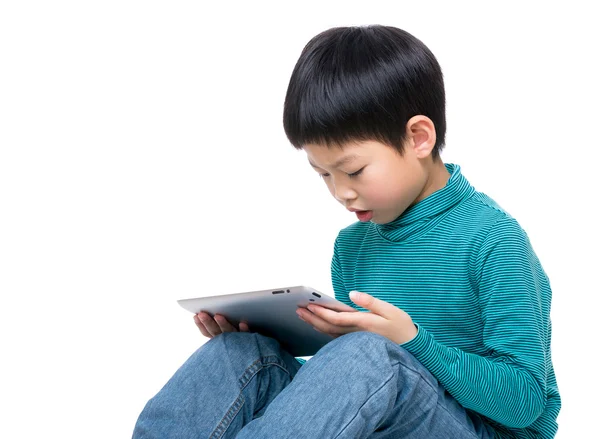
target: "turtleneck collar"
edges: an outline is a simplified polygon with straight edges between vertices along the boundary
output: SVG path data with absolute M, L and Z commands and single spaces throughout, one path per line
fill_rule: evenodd
M 460 166 L 452 164 L 444 164 L 449 173 L 450 177 L 445 187 L 433 193 L 416 204 L 411 206 L 392 222 L 385 224 L 374 224 L 379 234 L 385 239 L 392 242 L 411 241 L 417 238 L 432 228 L 445 217 L 445 213 L 465 199 L 471 196 L 475 190 L 461 173 Z

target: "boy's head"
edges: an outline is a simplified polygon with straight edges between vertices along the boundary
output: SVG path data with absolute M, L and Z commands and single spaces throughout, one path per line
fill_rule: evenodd
M 440 66 L 432 53 L 422 42 L 403 30 L 384 26 L 332 28 L 317 35 L 306 45 L 292 73 L 284 105 L 284 130 L 294 147 L 305 150 L 312 166 L 321 174 L 335 198 L 351 210 L 368 210 L 358 219 L 380 223 L 392 221 L 408 207 L 428 195 L 428 191 L 441 183 L 447 173 L 439 157 L 444 141 L 446 128 L 444 83 Z M 347 160 L 342 164 L 336 162 L 353 156 L 355 160 Z
M 331 146 L 342 146 L 350 141 L 375 140 L 393 147 L 402 155 L 406 134 L 406 123 L 415 115 L 425 115 L 433 122 L 436 132 L 436 141 L 431 155 L 436 159 L 444 145 L 446 128 L 445 109 L 445 95 L 442 71 L 434 55 L 421 41 L 399 28 L 378 26 L 332 28 L 317 35 L 306 45 L 293 71 L 288 88 L 284 106 L 284 128 L 289 140 L 297 149 L 301 149 L 307 144 L 317 144 Z

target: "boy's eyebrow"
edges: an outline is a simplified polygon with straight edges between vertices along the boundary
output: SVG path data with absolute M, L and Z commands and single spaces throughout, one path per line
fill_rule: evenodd
M 333 168 L 337 168 L 342 165 L 353 161 L 359 157 L 355 154 L 353 154 L 342 158 L 336 161 L 332 166 Z M 319 167 L 312 163 L 309 158 L 309 164 L 314 168 L 319 168 Z

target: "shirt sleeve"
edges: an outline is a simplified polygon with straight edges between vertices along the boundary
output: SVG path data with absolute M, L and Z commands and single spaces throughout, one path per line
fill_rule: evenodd
M 422 326 L 418 325 L 418 334 L 414 339 L 402 345 L 422 363 L 460 404 L 510 428 L 524 428 L 534 422 L 544 410 L 546 402 L 547 384 L 546 356 L 549 351 L 550 324 L 549 317 L 551 292 L 548 280 L 530 244 L 528 237 L 514 219 L 507 217 L 496 223 L 482 244 L 476 262 L 476 274 L 483 325 L 483 343 L 487 353 L 483 357 L 441 344 Z

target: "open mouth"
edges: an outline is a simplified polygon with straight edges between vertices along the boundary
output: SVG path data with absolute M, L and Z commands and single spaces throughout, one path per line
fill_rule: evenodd
M 357 217 L 359 221 L 363 222 L 367 222 L 371 220 L 373 216 L 373 211 L 367 210 L 369 211 L 359 211 L 355 212 Z

